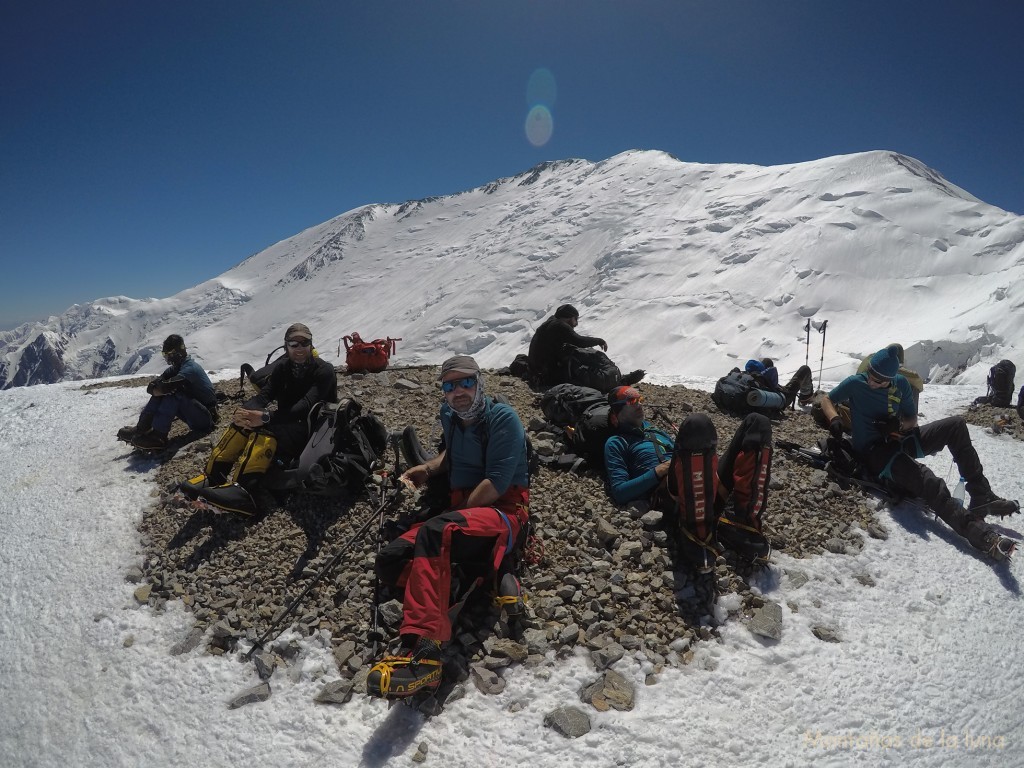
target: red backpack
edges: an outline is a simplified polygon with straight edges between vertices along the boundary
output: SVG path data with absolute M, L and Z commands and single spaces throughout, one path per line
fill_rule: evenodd
M 387 368 L 391 354 L 395 352 L 396 342 L 402 340 L 401 338 L 376 339 L 371 342 L 364 342 L 356 332 L 342 338 L 346 351 L 346 365 L 349 373 L 362 372 L 379 372 Z

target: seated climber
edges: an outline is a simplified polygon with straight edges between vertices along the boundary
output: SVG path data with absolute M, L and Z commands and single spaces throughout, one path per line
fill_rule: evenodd
M 264 511 L 270 502 L 267 491 L 262 486 L 263 477 L 275 459 L 286 464 L 300 455 L 309 438 L 308 415 L 316 403 L 337 403 L 337 379 L 333 366 L 318 357 L 312 345 L 312 334 L 305 324 L 295 323 L 285 333 L 286 361 L 275 367 L 263 389 L 234 412 L 232 422 L 212 451 L 203 474 L 178 486 L 189 497 L 202 498 L 217 507 L 248 516 Z M 276 411 L 268 409 L 276 401 Z M 237 466 L 229 479 L 229 475 L 237 460 Z
M 906 379 L 912 389 L 914 412 L 915 414 L 919 413 L 919 407 L 920 395 L 924 387 L 924 380 L 918 373 L 910 369 L 905 366 L 905 354 L 903 346 L 897 343 L 886 345 L 895 349 L 899 360 L 899 366 L 898 371 L 899 375 Z M 858 374 L 865 374 L 868 372 L 872 355 L 868 355 L 863 358 L 856 372 Z
M 473 357 L 456 355 L 442 363 L 440 381 L 443 400 L 440 410 L 444 447 L 440 454 L 407 470 L 401 478 L 419 488 L 441 473 L 449 476 L 450 509 L 417 524 L 380 550 L 375 567 L 381 581 L 404 589 L 404 612 L 400 631 L 401 649 L 397 655 L 385 655 L 372 668 L 367 678 L 367 693 L 383 698 L 402 698 L 434 689 L 441 683 L 441 647 L 451 638 L 452 630 L 448 607 L 451 601 L 453 564 L 472 564 L 494 574 L 509 613 L 523 609 L 519 582 L 508 568 L 508 557 L 525 531 L 528 520 L 529 483 L 525 431 L 515 410 L 484 395 L 484 380 Z
M 693 412 L 684 419 L 674 439 L 645 420 L 640 392 L 631 387 L 618 387 L 607 396 L 612 410 L 609 419 L 616 432 L 605 443 L 605 461 L 609 492 L 615 503 L 624 504 L 637 499 L 646 499 L 670 513 L 682 555 L 700 573 L 712 570 L 721 545 L 755 566 L 766 563 L 772 550 L 762 531 L 762 517 L 765 509 L 772 456 L 772 432 L 770 420 L 762 414 L 749 414 L 743 419 L 720 463 L 717 456 L 717 431 L 707 415 Z
M 538 327 L 529 345 L 528 359 L 529 379 L 535 387 L 545 388 L 567 382 L 595 388 L 605 392 L 612 386 L 621 384 L 630 385 L 639 382 L 644 376 L 644 370 L 636 370 L 624 376 L 605 354 L 608 348 L 604 338 L 583 336 L 576 332 L 579 316 L 578 309 L 567 304 L 557 308 L 554 314 Z M 570 357 L 573 349 L 584 349 L 599 346 L 602 351 L 590 353 L 595 359 L 591 366 L 600 366 L 604 370 L 592 372 L 594 379 L 580 380 L 572 373 Z M 603 386 L 601 381 L 610 376 L 610 382 Z
M 146 387 L 151 398 L 144 407 L 136 425 L 123 427 L 117 432 L 117 438 L 144 450 L 159 450 L 167 447 L 169 432 L 175 418 L 181 418 L 193 432 L 204 433 L 211 430 L 217 417 L 217 399 L 212 383 L 203 368 L 188 355 L 183 338 L 177 334 L 170 334 L 163 343 L 162 354 L 169 367 Z
M 1020 510 L 1017 502 L 1000 498 L 992 491 L 964 419 L 959 416 L 944 418 L 919 427 L 910 383 L 900 372 L 899 345 L 891 345 L 870 356 L 868 372 L 847 376 L 820 402 L 834 439 L 841 439 L 844 429 L 843 420 L 836 409 L 838 404 L 847 403 L 850 410 L 853 449 L 865 472 L 882 482 L 888 482 L 908 495 L 921 498 L 933 512 L 974 547 L 997 560 L 1008 559 L 1014 548 L 1012 540 L 1003 537 L 983 520 L 989 515 L 1004 517 Z M 939 452 L 948 447 L 964 481 L 971 501 L 966 509 L 951 494 L 945 482 L 916 459 Z

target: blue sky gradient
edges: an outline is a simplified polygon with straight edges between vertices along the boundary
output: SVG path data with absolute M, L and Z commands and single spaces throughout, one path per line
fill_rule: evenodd
M 0 23 L 0 329 L 59 313 L 72 304 L 110 295 L 166 296 L 221 273 L 254 252 L 354 207 L 458 192 L 548 161 L 578 156 L 597 161 L 628 149 L 660 149 L 692 162 L 789 163 L 872 149 L 890 149 L 916 157 L 986 202 L 1024 214 L 1024 51 L 1019 40 L 1024 12 L 1016 2 L 726 2 L 567 0 L 559 2 L 273 2 L 228 0 L 174 3 L 36 0 L 2 5 Z

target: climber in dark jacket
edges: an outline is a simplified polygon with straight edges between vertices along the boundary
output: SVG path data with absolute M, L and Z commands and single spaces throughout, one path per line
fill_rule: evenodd
M 264 475 L 276 460 L 286 465 L 300 455 L 310 436 L 308 417 L 316 403 L 336 403 L 338 398 L 336 372 L 331 364 L 319 358 L 312 344 L 312 335 L 306 324 L 294 323 L 284 333 L 287 359 L 273 370 L 267 383 L 258 394 L 236 409 L 230 425 L 212 451 L 204 474 L 180 484 L 179 488 L 190 498 L 200 497 L 214 506 L 246 516 L 265 511 L 272 501 L 262 484 Z M 276 410 L 271 411 L 268 406 L 276 402 Z
M 159 450 L 167 447 L 169 432 L 175 418 L 181 418 L 193 432 L 203 433 L 212 430 L 217 414 L 217 400 L 213 386 L 204 369 L 188 355 L 183 338 L 177 334 L 170 334 L 163 343 L 162 354 L 169 367 L 156 379 L 149 383 L 147 390 L 150 397 L 135 426 L 127 426 L 118 431 L 117 437 L 143 450 Z
M 557 308 L 554 315 L 546 320 L 536 331 L 530 343 L 528 357 L 531 380 L 540 386 L 547 387 L 567 381 L 567 366 L 563 351 L 564 344 L 585 348 L 598 346 L 607 353 L 607 345 L 604 339 L 597 337 L 582 336 L 576 332 L 579 314 L 574 306 L 566 304 Z

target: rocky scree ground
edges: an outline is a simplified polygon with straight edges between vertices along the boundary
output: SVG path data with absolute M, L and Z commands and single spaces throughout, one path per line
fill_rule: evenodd
M 284 625 L 293 628 L 253 657 L 264 680 L 299 655 L 298 635 L 331 646 L 340 678 L 324 687 L 323 700 L 339 702 L 361 689 L 372 655 L 368 640 L 374 585 L 372 566 L 376 549 L 376 493 L 349 500 L 292 493 L 259 519 L 247 519 L 195 509 L 175 488 L 177 482 L 200 473 L 234 406 L 254 392 L 249 386 L 240 398 L 238 382 L 222 382 L 217 389 L 236 399 L 222 404 L 220 426 L 210 435 L 187 444 L 158 467 L 154 503 L 144 510 L 139 524 L 142 556 L 126 577 L 138 585 L 134 599 L 159 611 L 171 600 L 181 600 L 196 618 L 193 630 L 169 651 L 182 654 L 203 643 L 212 655 L 232 652 L 240 640 L 260 637 L 274 618 L 371 516 L 375 522 L 307 596 Z M 542 561 L 523 570 L 522 581 L 530 599 L 527 616 L 510 624 L 491 603 L 489 594 L 467 604 L 446 654 L 445 691 L 434 707 L 463 692 L 469 679 L 482 691 L 492 693 L 504 688 L 503 668 L 524 663 L 544 677 L 559 658 L 580 650 L 589 653 L 597 670 L 605 670 L 625 655 L 642 660 L 649 685 L 665 667 L 690 663 L 696 643 L 716 638 L 717 619 L 708 613 L 708 586 L 676 563 L 674 543 L 658 513 L 640 502 L 621 508 L 610 502 L 600 477 L 588 470 L 578 474 L 541 468 L 531 484 L 531 512 L 543 549 Z M 883 538 L 888 534 L 875 517 L 873 505 L 855 490 L 843 490 L 822 472 L 776 449 L 765 528 L 775 550 L 799 558 L 860 550 L 865 535 Z M 426 447 L 439 438 L 437 366 L 394 369 L 367 375 L 339 375 L 339 397 L 355 399 L 396 431 L 413 424 Z M 748 621 L 753 632 L 777 639 L 780 630 L 770 619 L 781 611 L 747 585 L 748 574 L 727 556 L 719 558 L 714 576 L 720 606 L 728 606 L 728 621 Z M 721 452 L 741 420 L 720 413 L 706 392 L 640 383 L 649 419 L 656 410 L 676 422 L 692 410 L 707 412 L 718 429 Z M 537 395 L 520 379 L 485 372 L 486 392 L 506 395 L 519 414 L 539 454 L 561 452 L 558 431 L 544 422 Z M 774 423 L 774 436 L 810 447 L 825 433 L 799 410 Z M 580 694 L 596 708 L 633 706 L 616 693 L 617 676 L 604 689 Z M 384 629 L 393 635 L 401 621 L 400 601 L 392 599 L 383 604 Z M 146 469 L 156 460 L 128 452 L 125 457 Z M 828 627 L 814 628 L 822 640 L 838 640 Z M 144 379 L 89 386 L 143 386 Z M 787 568 L 789 579 L 808 579 L 798 568 Z M 864 573 L 860 585 L 872 586 L 871 576 Z M 177 421 L 173 438 L 184 426 Z

